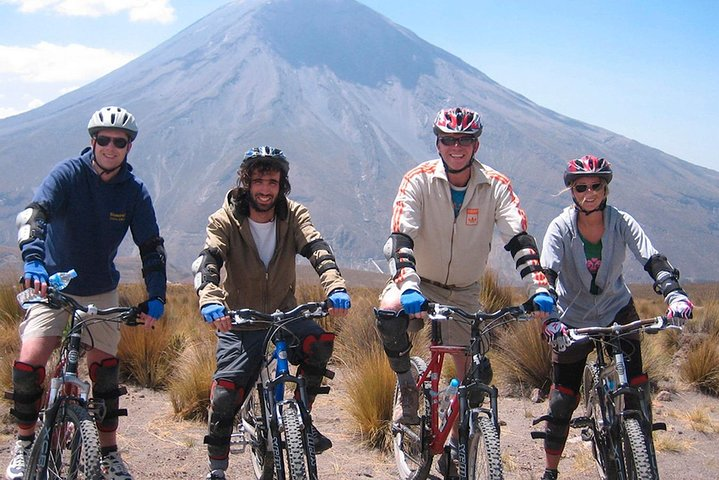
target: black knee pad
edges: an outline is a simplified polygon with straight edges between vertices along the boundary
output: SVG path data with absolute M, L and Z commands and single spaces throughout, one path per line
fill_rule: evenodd
M 333 352 L 335 334 L 326 332 L 319 335 L 309 335 L 303 339 L 302 347 L 303 359 L 301 363 L 306 366 L 311 366 L 317 368 L 325 368 L 331 357 Z
M 90 377 L 92 381 L 92 394 L 94 400 L 102 400 L 104 403 L 104 414 L 98 419 L 97 424 L 98 430 L 102 432 L 113 432 L 117 430 L 118 426 L 118 417 L 127 415 L 127 409 L 119 409 L 119 397 L 127 393 L 127 388 L 119 386 L 119 359 L 113 357 L 102 360 L 100 363 L 94 363 L 90 365 L 89 370 Z
M 210 404 L 208 427 L 208 435 L 204 437 L 204 442 L 208 447 L 208 454 L 211 459 L 218 460 L 227 459 L 229 452 L 230 440 L 234 423 L 234 417 L 240 406 L 244 396 L 243 394 L 244 390 L 229 380 L 220 379 L 213 382 L 211 389 Z
M 579 399 L 578 395 L 572 390 L 562 386 L 554 384 L 551 389 L 549 399 L 549 411 L 548 418 L 546 422 L 545 432 L 544 447 L 546 452 L 555 455 L 560 455 L 564 448 L 569 430 L 569 422 L 573 412 L 577 407 Z
M 40 407 L 40 403 L 44 390 L 45 368 L 41 366 L 37 367 L 15 360 L 12 370 L 13 392 L 6 394 L 6 398 L 10 399 L 14 401 L 14 406 L 10 409 L 10 413 L 16 418 L 17 423 L 20 428 L 28 429 L 34 426 L 37 420 Z
M 479 380 L 484 384 L 490 386 L 493 378 L 493 372 L 490 360 L 485 356 L 481 361 L 481 374 Z M 469 392 L 468 401 L 470 408 L 475 408 L 482 404 L 484 397 L 484 392 L 476 390 L 470 390 Z
M 407 333 L 409 322 L 409 318 L 405 313 L 399 314 L 393 311 L 375 309 L 376 323 L 376 327 L 381 339 L 392 370 L 398 373 L 408 372 L 410 368 L 409 352 L 412 346 Z

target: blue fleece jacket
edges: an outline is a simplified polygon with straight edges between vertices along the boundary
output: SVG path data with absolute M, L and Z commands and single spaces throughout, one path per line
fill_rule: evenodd
M 159 237 L 159 229 L 151 197 L 143 182 L 132 173 L 132 168 L 126 161 L 116 176 L 108 182 L 103 182 L 92 167 L 93 152 L 88 146 L 79 157 L 66 160 L 57 164 L 39 187 L 32 200 L 41 205 L 47 212 L 48 220 L 46 240 L 36 239 L 23 245 L 22 250 L 23 260 L 30 255 L 43 258 L 49 274 L 74 268 L 78 275 L 64 291 L 80 296 L 100 294 L 115 289 L 119 283 L 120 275 L 114 264 L 118 249 L 129 228 L 135 244 L 139 246 L 152 239 Z M 166 297 L 166 275 L 163 261 L 163 267 L 146 273 L 145 281 L 149 297 Z

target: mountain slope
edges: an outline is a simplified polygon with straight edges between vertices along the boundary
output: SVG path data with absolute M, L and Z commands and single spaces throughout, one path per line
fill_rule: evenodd
M 93 111 L 106 104 L 123 105 L 136 115 L 141 130 L 129 160 L 153 193 L 174 278 L 186 278 L 190 264 L 202 246 L 207 215 L 219 207 L 227 190 L 232 187 L 245 149 L 266 143 L 283 149 L 291 162 L 292 198 L 307 204 L 316 222 L 345 267 L 372 268 L 369 258 L 384 266 L 381 249 L 388 232 L 391 203 L 403 173 L 417 163 L 436 156 L 430 125 L 438 109 L 463 104 L 480 110 L 485 127 L 478 159 L 510 176 L 530 220 L 530 230 L 540 241 L 547 223 L 569 202 L 568 195 L 555 196 L 563 187 L 560 174 L 568 159 L 590 152 L 610 159 L 616 171 L 609 202 L 635 215 L 659 248 L 682 270 L 683 278 L 717 280 L 717 274 L 704 254 L 718 249 L 719 173 L 693 165 L 616 134 L 557 114 L 499 85 L 484 74 L 353 0 L 247 0 L 226 5 L 141 57 L 102 78 L 37 109 L 0 122 L 0 163 L 6 174 L 0 181 L 0 215 L 7 227 L 0 232 L 0 244 L 11 245 L 15 242 L 14 217 L 29 201 L 34 189 L 56 161 L 79 152 L 88 142 L 84 127 Z M 496 244 L 492 264 L 511 267 L 508 255 Z M 648 279 L 634 261 L 628 268 L 631 279 Z M 133 255 L 129 245 L 121 254 Z

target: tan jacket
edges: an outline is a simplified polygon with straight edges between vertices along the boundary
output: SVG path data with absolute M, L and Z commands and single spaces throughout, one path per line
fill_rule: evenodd
M 496 226 L 505 245 L 514 237 L 527 229 L 527 218 L 506 176 L 475 160 L 471 167 L 472 171 L 462 206 L 458 217 L 454 217 L 450 186 L 441 159 L 423 162 L 405 174 L 394 202 L 390 229 L 394 233 L 402 233 L 413 239 L 416 271 L 405 267 L 395 279 L 398 288 L 402 291 L 409 289 L 420 290 L 420 277 L 450 287 L 467 287 L 479 281 L 486 267 L 491 246 L 493 231 Z M 546 291 L 547 283 L 543 273 L 527 274 L 523 279 L 530 296 L 540 291 Z
M 212 303 L 224 304 L 229 309 L 251 308 L 270 314 L 277 309 L 286 310 L 298 305 L 295 297 L 296 279 L 296 256 L 311 242 L 321 238 L 321 234 L 312 224 L 309 212 L 304 206 L 291 200 L 287 200 L 286 218 L 276 218 L 277 241 L 274 254 L 267 269 L 261 259 L 251 233 L 248 218 L 237 213 L 229 192 L 222 207 L 209 217 L 205 248 L 217 248 L 221 253 L 226 275 L 220 286 L 208 284 L 199 293 L 199 307 Z M 338 288 L 346 288 L 344 280 L 337 269 L 329 269 L 320 275 L 321 285 L 326 295 Z M 324 249 L 309 255 L 314 266 L 316 259 L 331 253 Z

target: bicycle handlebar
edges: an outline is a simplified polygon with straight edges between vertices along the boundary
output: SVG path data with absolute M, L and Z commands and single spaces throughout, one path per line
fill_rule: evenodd
M 306 318 L 322 318 L 329 314 L 327 301 L 321 302 L 310 302 L 298 305 L 292 309 L 285 312 L 278 310 L 270 314 L 247 308 L 243 309 L 227 311 L 226 315 L 231 317 L 233 326 L 250 326 L 254 325 L 269 326 L 287 323 L 296 320 Z
M 610 335 L 617 336 L 642 331 L 649 333 L 656 333 L 662 330 L 669 329 L 677 329 L 682 330 L 681 326 L 671 324 L 667 316 L 658 316 L 651 318 L 638 320 L 622 325 L 616 323 L 606 327 L 597 327 L 567 328 L 568 335 L 572 341 L 577 341 Z
M 68 295 L 52 287 L 48 287 L 47 296 L 40 300 L 32 300 L 25 303 L 34 304 L 46 304 L 48 307 L 58 309 L 68 307 L 75 311 L 79 311 L 93 315 L 103 316 L 116 315 L 125 324 L 129 326 L 135 326 L 142 325 L 144 322 L 138 322 L 137 318 L 141 311 L 137 306 L 125 307 L 113 307 L 102 309 L 97 308 L 94 304 L 83 305 Z
M 524 316 L 536 310 L 531 299 L 521 305 L 505 307 L 493 312 L 488 313 L 481 310 L 473 313 L 469 313 L 458 307 L 430 302 L 426 303 L 426 310 L 430 318 L 434 320 L 442 320 L 453 314 L 468 320 L 488 321 L 498 319 L 506 315 L 509 315 L 516 318 Z

